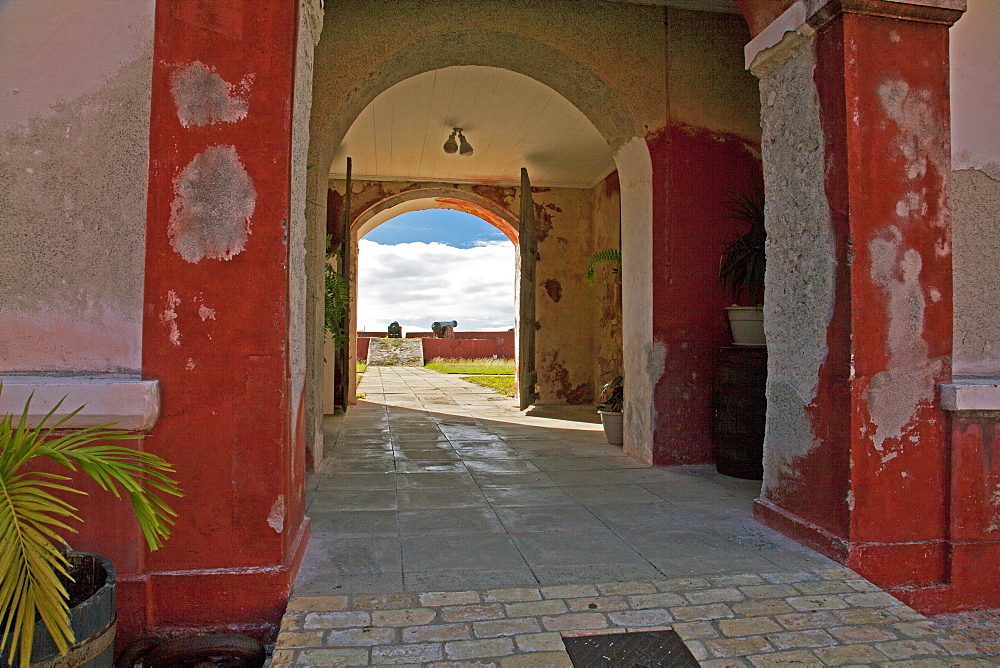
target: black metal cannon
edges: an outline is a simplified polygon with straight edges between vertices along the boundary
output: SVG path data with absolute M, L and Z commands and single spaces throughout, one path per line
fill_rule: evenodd
M 401 338 L 401 325 L 397 321 L 393 321 L 393 322 L 389 324 L 387 329 L 388 333 L 388 338 Z
M 457 325 L 457 321 L 438 321 L 432 323 L 431 328 L 437 338 L 444 338 L 448 332 L 447 329 L 451 327 L 452 331 Z

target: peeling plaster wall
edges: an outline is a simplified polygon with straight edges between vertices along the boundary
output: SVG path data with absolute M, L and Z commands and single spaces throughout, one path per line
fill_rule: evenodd
M 602 386 L 623 371 L 622 312 L 622 291 L 621 274 L 612 274 L 609 264 L 598 265 L 594 284 L 591 288 L 595 301 L 593 354 L 594 401 L 599 404 L 602 400 L 600 392 Z M 615 249 L 621 247 L 621 198 L 619 178 L 616 170 L 593 189 L 593 250 Z
M 595 385 L 592 373 L 594 338 L 604 335 L 596 325 L 596 292 L 586 279 L 587 263 L 593 252 L 592 237 L 593 195 L 591 190 L 534 188 L 533 192 L 539 257 L 536 270 L 536 316 L 541 328 L 536 332 L 536 363 L 540 392 L 538 404 L 590 404 L 594 399 Z
M 671 123 L 682 123 L 712 132 L 738 136 L 756 143 L 760 142 L 759 99 L 756 79 L 744 66 L 743 45 L 750 39 L 745 21 L 739 16 L 670 9 L 668 15 L 669 102 Z
M 815 443 L 806 407 L 816 399 L 820 368 L 827 356 L 827 327 L 833 315 L 835 299 L 834 235 L 824 188 L 824 140 L 813 73 L 815 57 L 810 39 L 788 34 L 776 53 L 754 72 L 760 79 L 761 116 L 768 237 L 767 254 L 769 259 L 765 285 L 765 323 L 769 357 L 767 390 L 768 412 L 765 441 L 763 497 L 776 494 L 795 477 L 797 461 L 807 455 Z
M 756 79 L 742 68 L 742 47 L 750 37 L 740 18 L 669 9 L 667 14 L 669 126 L 665 131 L 647 136 L 654 157 L 653 304 L 653 337 L 662 357 L 654 395 L 656 423 L 652 461 L 662 465 L 712 463 L 712 388 L 718 348 L 732 343 L 724 307 L 733 303 L 729 293 L 717 285 L 719 258 L 726 244 L 746 231 L 747 225 L 731 218 L 726 206 L 734 192 L 750 196 L 760 185 L 759 108 Z
M 1000 21 L 1000 4 L 993 0 L 969 0 L 967 13 L 951 30 L 952 168 L 950 195 L 953 212 L 954 320 L 954 350 L 953 373 L 958 376 L 1000 376 L 1000 319 L 996 315 L 1000 304 L 1000 273 L 996 269 L 1000 248 L 1000 108 L 1000 90 L 996 85 L 996 68 L 1000 58 L 1000 37 L 997 32 Z
M 307 275 L 315 263 L 307 251 L 311 246 L 314 254 L 321 250 L 324 230 L 311 229 L 308 223 L 307 182 L 310 171 L 308 157 L 310 140 L 309 133 L 312 105 L 312 88 L 315 46 L 319 40 L 322 28 L 323 12 L 321 0 L 301 0 L 299 6 L 299 21 L 292 122 L 292 148 L 291 219 L 289 223 L 289 277 L 290 329 L 289 333 L 293 400 L 291 406 L 297 412 L 300 396 L 305 392 L 305 432 L 307 448 L 312 455 L 309 467 L 319 464 L 323 453 L 322 402 L 318 396 L 322 388 L 322 364 L 308 365 L 307 331 L 320 339 L 324 336 L 322 302 L 307 303 Z M 322 281 L 321 270 L 316 278 Z
M 620 182 L 621 204 L 622 292 L 623 343 L 625 390 L 624 452 L 648 464 L 653 462 L 653 434 L 656 417 L 654 401 L 654 386 L 662 374 L 664 362 L 663 346 L 653 342 L 653 226 L 643 222 L 653 220 L 654 203 L 653 165 L 649 148 L 644 138 L 636 138 L 621 148 L 615 156 Z
M 14 372 L 97 372 L 138 373 L 140 366 L 144 254 L 154 1 L 150 0 L 74 0 L 8 0 L 0 4 L 0 168 L 0 223 L 4 237 L 0 256 L 0 370 Z

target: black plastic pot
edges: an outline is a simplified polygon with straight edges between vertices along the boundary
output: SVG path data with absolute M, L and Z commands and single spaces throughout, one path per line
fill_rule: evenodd
M 70 600 L 69 618 L 76 640 L 65 656 L 61 656 L 44 623 L 38 622 L 35 627 L 32 656 L 32 668 L 51 668 L 68 666 L 87 668 L 112 668 L 114 661 L 114 642 L 116 630 L 115 593 L 116 576 L 114 568 L 110 561 L 98 555 L 74 552 L 67 554 L 74 582 L 68 584 Z M 0 655 L 0 665 L 7 665 L 7 651 Z

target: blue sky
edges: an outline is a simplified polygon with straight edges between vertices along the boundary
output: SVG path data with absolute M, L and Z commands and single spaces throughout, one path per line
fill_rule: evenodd
M 399 321 L 405 331 L 429 331 L 432 321 L 457 320 L 460 331 L 502 331 L 513 327 L 514 309 L 514 246 L 499 230 L 475 216 L 451 210 L 434 209 L 403 214 L 380 225 L 359 241 L 358 290 L 358 331 L 385 331 L 390 321 Z
M 446 209 L 431 209 L 427 210 L 404 213 L 384 223 L 370 232 L 364 239 L 384 245 L 414 242 L 436 242 L 457 248 L 468 249 L 485 242 L 498 241 L 506 241 L 507 237 L 496 228 L 478 217 L 462 212 Z

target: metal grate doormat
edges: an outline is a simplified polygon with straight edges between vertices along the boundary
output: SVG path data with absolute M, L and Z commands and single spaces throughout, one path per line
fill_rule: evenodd
M 574 666 L 578 668 L 697 668 L 699 664 L 677 633 L 671 630 L 568 637 L 562 639 Z

